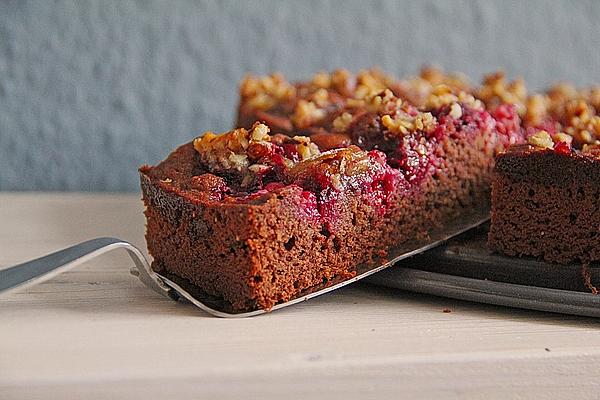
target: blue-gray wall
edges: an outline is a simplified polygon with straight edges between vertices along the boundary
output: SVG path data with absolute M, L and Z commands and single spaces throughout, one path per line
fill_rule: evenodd
M 225 130 L 232 124 L 236 100 L 237 81 L 247 72 L 265 73 L 278 70 L 294 79 L 303 78 L 318 70 L 345 67 L 353 70 L 376 65 L 394 74 L 415 73 L 423 63 L 435 63 L 449 70 L 462 70 L 478 80 L 485 73 L 502 66 L 511 76 L 522 75 L 536 88 L 561 78 L 581 84 L 600 82 L 600 1 L 364 1 L 102 1 L 0 1 L 0 190 L 66 190 L 137 191 L 136 169 L 142 163 L 156 163 L 174 147 L 208 129 Z

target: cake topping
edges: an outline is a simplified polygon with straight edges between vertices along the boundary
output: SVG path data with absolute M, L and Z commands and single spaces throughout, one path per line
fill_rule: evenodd
M 546 117 L 547 110 L 550 103 L 548 97 L 542 94 L 535 94 L 528 97 L 526 101 L 525 106 L 526 110 L 524 116 L 524 120 L 529 124 L 533 126 L 537 126 L 541 125 L 544 121 Z
M 322 71 L 315 74 L 312 79 L 311 82 L 313 85 L 319 88 L 328 89 L 331 85 L 332 80 L 330 74 Z
M 431 131 L 438 123 L 431 113 L 427 112 L 423 113 L 419 113 L 415 115 L 411 115 L 403 111 L 398 111 L 394 117 L 385 114 L 381 119 L 382 124 L 391 132 L 403 135 L 413 131 Z M 459 106 L 460 113 L 459 118 L 462 114 L 462 111 Z
M 335 90 L 339 93 L 343 95 L 350 95 L 355 87 L 355 81 L 352 75 L 348 70 L 343 69 L 339 69 L 330 74 L 331 88 Z
M 319 149 L 314 142 L 313 144 L 310 138 L 303 136 L 294 136 L 292 139 L 297 142 L 296 146 L 296 150 L 300 157 L 300 161 L 304 161 L 319 155 L 320 153 Z
M 457 119 L 459 119 L 462 115 L 462 109 L 459 103 L 453 103 L 450 108 L 450 110 L 449 114 L 452 118 Z
M 295 165 L 289 172 L 288 176 L 290 181 L 301 184 L 302 187 L 318 190 L 324 189 L 330 187 L 337 190 L 342 190 L 350 186 L 355 185 L 360 181 L 359 177 L 366 174 L 371 174 L 375 172 L 371 170 L 373 166 L 384 167 L 380 162 L 375 162 L 368 152 L 362 150 L 356 146 L 350 146 L 345 148 L 330 150 L 310 159 Z M 382 161 L 378 159 L 375 161 Z
M 518 107 L 523 119 L 523 127 L 529 137 L 528 141 L 536 148 L 554 148 L 556 152 L 570 153 L 573 148 L 577 151 L 582 150 L 585 145 L 593 145 L 600 144 L 600 88 L 596 87 L 579 89 L 567 83 L 561 83 L 554 86 L 545 92 L 528 95 L 521 79 L 508 83 L 502 73 L 487 76 L 484 86 L 479 90 L 478 94 L 486 103 L 487 107 L 492 107 L 499 101 L 509 102 Z M 502 104 L 492 111 L 497 120 L 496 110 L 507 106 Z M 552 139 L 552 143 L 548 140 L 548 136 Z
M 297 185 L 310 192 L 315 194 L 316 204 L 318 212 L 329 231 L 335 231 L 340 196 L 346 191 L 361 192 L 364 196 L 363 200 L 372 206 L 381 214 L 385 213 L 392 194 L 397 186 L 402 180 L 402 174 L 387 165 L 385 154 L 376 150 L 367 152 L 353 145 L 348 147 L 327 151 L 318 156 L 299 163 L 289 170 L 287 181 L 292 184 Z
M 332 215 L 338 196 L 344 191 L 360 191 L 368 195 L 366 201 L 373 202 L 378 210 L 384 212 L 387 197 L 403 174 L 388 165 L 385 154 L 377 150 L 365 151 L 350 143 L 350 138 L 345 134 L 318 132 L 314 134 L 315 139 L 325 147 L 332 146 L 331 150 L 322 153 L 310 137 L 300 136 L 291 137 L 280 134 L 270 135 L 268 126 L 256 122 L 250 130 L 242 128 L 218 135 L 210 132 L 194 140 L 194 149 L 199 154 L 202 165 L 209 172 L 192 178 L 192 187 L 210 192 L 210 199 L 215 200 L 223 199 L 224 193 L 231 197 L 230 201 L 243 200 L 270 193 L 267 189 L 276 184 L 278 188 L 288 185 L 296 185 L 315 194 L 321 216 L 331 223 L 334 219 Z M 420 113 L 410 122 L 420 121 Z M 422 152 L 427 154 L 427 149 L 422 145 Z
M 461 92 L 468 93 L 472 91 L 472 87 L 468 81 L 464 76 L 457 74 L 447 74 L 435 67 L 426 67 L 421 70 L 419 76 L 397 82 L 395 86 L 398 96 L 409 101 L 412 104 L 418 107 L 431 108 L 436 108 L 443 104 L 447 104 L 456 100 L 455 98 L 443 100 L 438 104 L 431 104 L 441 92 L 453 94 L 457 94 Z
M 257 154 L 261 153 L 258 148 L 270 148 L 270 142 L 269 129 L 265 124 L 256 123 L 250 131 L 243 128 L 233 130 L 227 133 L 218 135 L 213 132 L 207 132 L 202 136 L 195 139 L 193 143 L 196 150 L 200 155 L 201 161 L 213 171 L 234 170 L 240 172 L 245 170 L 259 157 L 253 156 L 254 160 L 249 160 L 249 155 Z
M 502 72 L 487 76 L 481 88 L 473 87 L 463 76 L 447 74 L 436 68 L 424 68 L 418 77 L 405 80 L 395 80 L 378 70 L 366 70 L 354 75 L 343 69 L 332 73 L 320 72 L 307 82 L 290 84 L 279 75 L 262 78 L 247 79 L 243 85 L 241 113 L 246 126 L 255 120 L 265 121 L 277 132 L 286 134 L 288 139 L 276 144 L 272 138 L 269 143 L 276 146 L 269 152 L 285 154 L 276 168 L 272 161 L 261 159 L 251 151 L 242 152 L 238 163 L 246 171 L 266 177 L 275 170 L 278 179 L 299 162 L 310 159 L 317 153 L 295 148 L 301 143 L 290 137 L 299 132 L 309 137 L 312 146 L 318 146 L 321 152 L 348 147 L 352 143 L 365 151 L 376 150 L 386 153 L 386 163 L 402 173 L 408 181 L 415 183 L 433 170 L 439 157 L 434 150 L 436 141 L 476 135 L 483 131 L 489 133 L 486 143 L 490 152 L 502 150 L 509 145 L 523 142 L 525 135 L 517 107 L 524 109 L 527 93 L 521 79 L 509 83 Z M 254 110 L 248 107 L 247 99 L 264 93 L 275 102 L 268 111 Z M 562 130 L 548 129 L 543 125 L 528 133 L 544 130 L 553 135 Z M 573 141 L 563 137 L 560 141 L 569 145 Z M 545 98 L 531 100 L 533 110 L 536 103 Z M 486 111 L 486 102 L 492 107 L 490 112 Z M 286 120 L 286 128 L 282 130 L 283 125 L 280 120 Z M 288 90 L 291 84 L 294 90 Z
M 504 103 L 507 104 L 515 104 L 520 115 L 525 114 L 525 103 L 527 96 L 527 92 L 523 79 L 517 79 L 510 82 L 507 81 L 504 72 L 500 71 L 485 76 L 482 87 L 476 92 L 476 97 L 484 101 L 486 105 L 489 109 L 493 109 Z
M 350 125 L 351 121 L 352 123 L 353 118 L 351 114 L 347 112 L 343 112 L 341 115 L 334 119 L 333 123 L 333 127 L 334 131 L 341 132 L 343 132 L 347 130 Z
M 402 106 L 402 100 L 396 97 L 390 89 L 384 89 L 380 91 L 364 87 L 364 90 L 357 90 L 353 98 L 351 98 L 346 101 L 346 106 L 350 108 L 360 108 L 372 112 L 390 112 L 399 108 Z
M 552 138 L 546 131 L 539 131 L 528 138 L 528 142 L 535 147 L 545 149 L 545 148 L 552 149 L 554 145 Z
M 193 141 L 193 145 L 200 157 L 201 162 L 210 172 L 218 174 L 225 174 L 238 177 L 242 187 L 249 187 L 260 183 L 260 179 L 265 175 L 272 172 L 281 174 L 286 169 L 291 167 L 296 163 L 311 158 L 321 153 L 318 148 L 308 137 L 300 136 L 289 137 L 284 135 L 269 136 L 269 129 L 266 125 L 256 122 L 250 131 L 242 128 L 218 135 L 212 132 L 208 132 Z
M 331 73 L 322 71 L 314 74 L 310 82 L 311 89 L 331 89 L 345 95 L 355 88 L 356 81 L 350 72 L 344 69 L 338 69 Z
M 562 132 L 559 132 L 553 135 L 553 139 L 555 143 L 563 142 L 569 144 L 570 146 L 573 140 L 573 137 L 567 134 Z
M 337 148 L 347 147 L 351 145 L 351 138 L 347 134 L 341 133 L 329 132 L 322 130 L 320 130 L 310 136 L 311 141 L 316 144 L 321 151 L 325 151 Z
M 596 140 L 600 139 L 600 116 L 596 114 L 596 110 L 589 103 L 582 99 L 570 100 L 564 105 L 565 119 L 565 131 L 574 137 L 578 143 L 585 144 L 593 144 Z
M 472 95 L 462 90 L 458 91 L 453 90 L 452 88 L 444 84 L 440 84 L 432 87 L 430 92 L 426 99 L 422 105 L 422 108 L 430 110 L 437 109 L 447 105 L 452 105 L 457 103 L 461 103 L 469 106 L 475 109 L 483 109 L 483 103 Z M 461 118 L 459 116 L 454 118 Z
M 572 150 L 572 142 L 573 138 L 571 136 L 561 132 L 551 135 L 547 131 L 541 130 L 528 137 L 528 143 L 538 149 L 554 149 L 555 152 L 563 154 L 570 154 Z
M 240 92 L 242 97 L 248 106 L 254 109 L 261 110 L 268 110 L 274 107 L 277 103 L 292 100 L 296 93 L 296 88 L 284 79 L 281 74 L 276 73 L 271 75 L 263 77 L 256 77 L 248 74 L 243 80 L 240 87 Z
M 582 153 L 587 154 L 600 158 L 600 141 L 597 142 L 599 143 L 593 144 L 584 144 L 582 148 Z
M 459 75 L 446 74 L 438 69 L 429 67 L 423 69 L 418 77 L 400 81 L 394 79 L 377 69 L 364 70 L 355 75 L 345 70 L 337 70 L 331 73 L 321 72 L 316 74 L 306 83 L 290 84 L 279 73 L 261 78 L 251 76 L 247 76 L 241 85 L 242 107 L 246 114 L 253 114 L 254 119 L 245 119 L 242 125 L 248 125 L 256 119 L 267 123 L 278 132 L 290 133 L 299 131 L 309 135 L 316 129 L 324 129 L 330 132 L 346 133 L 357 118 L 365 112 L 388 116 L 385 123 L 391 131 L 402 132 L 410 128 L 405 126 L 406 118 L 396 115 L 399 110 L 406 109 L 407 104 L 413 106 L 415 112 L 433 112 L 445 106 L 450 106 L 451 118 L 460 119 L 465 105 L 473 109 L 483 109 L 483 103 L 471 94 L 474 90 L 465 78 Z M 430 116 L 424 115 L 424 121 L 428 120 Z
M 316 102 L 303 100 L 299 100 L 291 119 L 295 126 L 300 129 L 305 129 L 310 126 L 322 120 L 326 115 L 326 111 L 318 106 Z

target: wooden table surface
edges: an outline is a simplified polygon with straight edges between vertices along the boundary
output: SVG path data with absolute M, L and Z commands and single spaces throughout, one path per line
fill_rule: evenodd
M 406 398 L 600 398 L 600 320 L 480 305 L 358 284 L 268 315 L 245 319 L 219 319 L 208 315 L 188 304 L 174 302 L 153 293 L 128 273 L 131 261 L 122 250 L 99 258 L 37 286 L 0 297 L 0 399 L 134 398 L 147 399 L 176 397 L 266 399 L 325 397 L 335 399 L 390 397 L 400 393 Z M 144 221 L 138 195 L 0 193 L 0 269 L 97 236 L 117 236 L 144 248 Z

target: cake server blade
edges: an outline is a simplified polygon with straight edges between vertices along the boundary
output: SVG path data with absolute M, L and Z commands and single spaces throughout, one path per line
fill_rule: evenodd
M 236 313 L 229 312 L 223 303 L 195 291 L 185 283 L 174 278 L 158 274 L 152 270 L 149 263 L 140 250 L 130 243 L 120 239 L 108 237 L 92 239 L 24 263 L 0 270 L 0 294 L 6 293 L 42 282 L 71 269 L 105 253 L 117 249 L 125 249 L 135 264 L 130 273 L 138 277 L 146 285 L 160 294 L 173 299 L 185 299 L 212 315 L 220 317 L 247 317 L 261 314 L 295 304 L 332 291 L 362 279 L 386 268 L 398 261 L 424 252 L 452 238 L 485 222 L 489 217 L 489 206 L 482 206 L 468 210 L 455 220 L 445 224 L 445 228 L 434 229 L 426 239 L 408 241 L 397 247 L 389 249 L 387 260 L 378 265 L 362 266 L 358 268 L 356 276 L 328 286 L 316 288 L 289 301 L 275 305 L 271 310 L 256 310 L 248 312 Z

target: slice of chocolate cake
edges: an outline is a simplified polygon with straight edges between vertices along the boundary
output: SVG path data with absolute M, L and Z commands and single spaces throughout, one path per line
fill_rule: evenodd
M 491 115 L 477 99 L 453 85 L 427 83 L 418 107 L 396 96 L 410 85 L 405 82 L 403 87 L 380 73 L 363 73 L 355 77 L 343 71 L 330 74 L 319 74 L 308 83 L 289 84 L 280 76 L 248 79 L 243 83 L 239 122 L 244 127 L 219 135 L 210 132 L 179 148 L 158 166 L 140 168 L 143 197 L 146 207 L 148 248 L 154 259 L 153 268 L 163 274 L 185 280 L 204 293 L 222 298 L 234 312 L 271 308 L 275 305 L 355 275 L 360 265 L 384 259 L 387 248 L 413 238 L 425 236 L 433 228 L 444 224 L 489 195 L 489 182 L 495 152 L 518 139 L 519 118 L 514 107 L 504 107 L 500 116 Z
M 498 157 L 492 185 L 492 216 L 489 237 L 489 244 L 493 249 L 512 256 L 521 255 L 541 257 L 547 261 L 560 263 L 579 262 L 587 263 L 600 260 L 600 158 L 591 154 L 561 150 L 560 144 L 553 149 L 525 145 L 514 148 Z
M 498 156 L 492 187 L 492 216 L 488 245 L 494 250 L 513 256 L 531 256 L 540 257 L 550 262 L 564 263 L 579 262 L 585 265 L 600 260 L 600 115 L 600 89 L 576 90 L 568 85 L 562 84 L 554 87 L 546 93 L 529 96 L 522 104 L 524 112 L 524 129 L 529 133 L 528 145 L 517 146 Z

